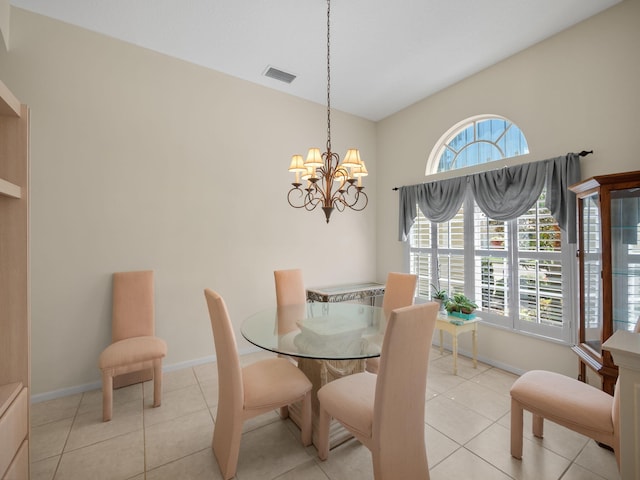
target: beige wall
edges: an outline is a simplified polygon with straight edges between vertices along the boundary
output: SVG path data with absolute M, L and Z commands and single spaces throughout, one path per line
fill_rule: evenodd
M 213 356 L 214 350 L 203 290 L 207 286 L 217 290 L 225 297 L 236 328 L 249 313 L 275 304 L 273 269 L 302 267 L 308 286 L 375 279 L 375 194 L 364 213 L 335 213 L 328 226 L 320 209 L 311 213 L 289 207 L 285 198 L 292 179 L 287 170 L 291 155 L 326 142 L 326 107 L 311 103 L 12 7 L 10 51 L 0 51 L 0 78 L 31 110 L 31 148 L 32 382 L 35 395 L 98 382 L 97 357 L 110 340 L 110 274 L 114 271 L 153 269 L 156 273 L 156 333 L 168 340 L 167 366 Z M 372 178 L 376 177 L 375 124 L 335 111 L 332 116 L 333 148 L 342 155 L 348 145 L 358 145 Z M 236 331 L 241 350 L 250 347 Z M 366 190 L 374 193 L 373 182 Z
M 424 175 L 427 158 L 434 144 L 454 124 L 473 115 L 492 113 L 508 117 L 523 130 L 529 142 L 530 160 L 540 160 L 582 150 L 594 150 L 595 154 L 582 159 L 583 176 L 640 169 L 640 54 L 640 1 L 626 0 L 609 10 L 418 103 L 378 123 L 378 174 L 375 178 L 377 183 L 378 216 L 377 229 L 379 274 L 403 264 L 403 245 L 397 241 L 397 194 L 391 187 L 427 182 Z M 577 371 L 577 360 L 567 347 L 541 341 L 489 327 L 482 327 L 480 333 L 480 355 L 518 369 L 546 368 L 574 375 Z
M 10 15 L 10 7 L 9 0 L 0 0 L 0 32 L 2 39 L 3 43 L 0 47 L 1 48 L 7 49 L 9 45 L 9 37 Z
M 424 171 L 430 148 L 451 125 L 474 114 L 497 113 L 512 119 L 526 132 L 533 161 L 588 148 L 596 152 L 582 162 L 585 176 L 640 168 L 640 115 L 640 59 L 635 50 L 640 43 L 640 0 L 626 0 L 619 5 L 376 124 L 334 111 L 333 145 L 341 154 L 349 143 L 359 145 L 371 174 L 366 180 L 372 203 L 363 213 L 339 213 L 325 226 L 321 211 L 310 214 L 289 208 L 283 196 L 290 180 L 286 167 L 291 154 L 325 142 L 324 107 L 13 8 L 11 12 L 11 50 L 0 50 L 0 78 L 31 109 L 32 213 L 31 222 L 33 391 L 37 394 L 80 387 L 98 381 L 97 356 L 109 340 L 111 271 L 148 268 L 156 270 L 157 333 L 169 341 L 168 366 L 210 357 L 214 353 L 202 290 L 210 286 L 224 294 L 237 327 L 247 314 L 274 303 L 272 269 L 302 267 L 309 285 L 372 279 L 383 280 L 388 272 L 404 269 L 403 245 L 397 241 L 397 193 L 391 187 L 425 182 Z M 480 355 L 513 369 L 546 368 L 575 375 L 577 361 L 567 347 L 483 326 L 480 333 Z M 238 335 L 241 349 L 248 346 Z

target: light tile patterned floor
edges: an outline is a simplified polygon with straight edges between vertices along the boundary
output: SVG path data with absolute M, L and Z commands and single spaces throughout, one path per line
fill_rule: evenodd
M 101 392 L 97 390 L 32 405 L 31 480 L 118 480 L 221 479 L 220 473 L 210 447 L 217 402 L 217 371 L 214 363 L 164 374 L 163 406 L 152 409 L 152 383 L 133 386 L 115 391 L 113 421 L 106 423 L 101 422 Z M 509 389 L 516 376 L 483 364 L 474 369 L 469 359 L 459 357 L 458 376 L 452 375 L 452 356 L 446 352 L 443 357 L 436 349 L 431 355 L 428 379 L 425 432 L 430 470 L 432 480 L 481 479 L 527 479 L 536 480 L 619 479 L 614 455 L 586 438 L 546 421 L 544 439 L 533 438 L 530 433 L 530 417 L 525 419 L 525 440 L 523 461 L 514 460 L 509 453 Z M 368 480 L 373 478 L 370 453 L 353 439 L 332 450 L 326 463 L 319 461 L 314 447 L 302 448 L 297 428 L 288 420 L 282 421 L 274 411 L 245 423 L 236 480 Z M 267 353 L 255 353 L 241 358 L 244 364 L 264 357 Z

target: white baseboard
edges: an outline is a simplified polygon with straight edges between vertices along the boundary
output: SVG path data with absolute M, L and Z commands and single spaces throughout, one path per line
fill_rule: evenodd
M 52 391 L 33 395 L 31 397 L 31 403 L 38 403 L 59 398 L 102 388 L 100 380 L 93 382 Z M 170 372 L 188 368 L 192 368 L 207 363 L 211 363 L 216 361 L 216 356 L 213 355 L 205 357 L 181 362 L 163 366 L 163 372 Z M 478 361 L 517 375 L 522 375 L 524 371 L 486 357 L 478 356 Z M 239 355 L 245 355 L 261 351 L 258 347 L 253 346 L 239 350 Z M 470 358 L 472 357 L 471 352 L 459 349 L 458 354 Z M 434 342 L 433 347 L 439 349 L 439 344 Z M 445 350 L 451 351 L 445 346 Z
M 102 388 L 102 384 L 100 380 L 97 381 L 56 390 L 37 394 L 31 396 L 31 404 L 38 403 L 59 398 Z M 207 363 L 216 362 L 216 356 L 212 355 L 206 357 L 185 361 L 163 366 L 163 372 L 170 372 L 193 367 Z M 239 355 L 246 355 L 260 350 L 259 348 L 252 346 L 239 350 Z
M 101 381 L 95 381 L 97 382 L 88 383 L 43 393 L 31 395 L 31 402 L 32 404 L 67 396 L 69 396 L 80 393 L 101 388 Z
M 525 370 L 519 369 L 511 365 L 503 363 L 487 357 L 478 354 L 477 360 L 481 362 L 491 366 L 519 376 L 526 372 Z M 472 359 L 472 352 L 458 348 L 458 355 L 459 355 Z M 439 342 L 435 342 L 432 344 L 432 348 L 440 348 Z M 451 353 L 451 347 L 446 345 L 443 346 L 444 350 L 445 350 Z

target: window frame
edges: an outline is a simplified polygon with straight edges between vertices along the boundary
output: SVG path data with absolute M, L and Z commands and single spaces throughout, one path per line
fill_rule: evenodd
M 575 343 L 576 332 L 574 319 L 578 304 L 577 291 L 577 279 L 576 244 L 567 244 L 565 231 L 561 233 L 560 252 L 553 252 L 520 250 L 518 240 L 518 218 L 504 223 L 507 227 L 506 249 L 495 250 L 476 245 L 476 205 L 472 195 L 467 194 L 463 203 L 463 247 L 464 294 L 479 303 L 478 313 L 484 323 L 514 332 L 568 345 Z M 540 260 L 554 260 L 560 265 L 562 288 L 562 326 L 556 326 L 540 320 L 539 314 L 534 322 L 520 317 L 521 300 L 520 295 L 522 278 L 520 264 L 522 260 L 533 260 L 537 267 Z M 435 177 L 445 174 L 447 178 L 467 173 L 469 169 L 484 170 L 495 168 L 496 159 L 490 159 L 486 162 L 454 169 L 439 171 L 441 153 L 456 136 L 473 125 L 474 137 L 465 145 L 459 146 L 459 152 L 482 139 L 475 138 L 478 123 L 487 120 L 500 120 L 510 123 L 507 129 L 515 127 L 521 136 L 527 151 L 515 156 L 503 158 L 501 163 L 526 163 L 522 156 L 530 153 L 524 132 L 512 121 L 496 114 L 475 115 L 457 123 L 443 134 L 433 148 L 428 158 L 425 175 Z M 419 278 L 417 295 L 418 301 L 430 301 L 431 293 L 425 295 L 425 291 L 432 292 L 431 285 L 436 285 L 451 294 L 450 281 L 439 277 L 440 259 L 441 255 L 460 252 L 447 248 L 441 248 L 438 244 L 438 224 L 425 219 L 420 222 L 416 219 L 411 231 L 419 224 L 425 229 L 424 221 L 430 222 L 430 247 L 412 247 L 414 236 L 410 233 L 404 246 L 405 271 L 414 271 L 412 263 L 422 266 L 417 260 L 416 254 L 429 255 L 429 281 L 427 286 L 422 286 Z M 503 274 L 508 277 L 505 287 L 505 310 L 508 315 L 482 310 L 482 300 L 476 297 L 476 277 L 483 274 L 477 271 L 476 259 L 484 257 L 505 257 L 507 270 Z M 536 312 L 540 311 L 541 288 L 539 283 L 539 277 L 535 275 Z M 539 234 L 542 223 L 539 218 L 536 222 L 536 233 Z
M 442 135 L 436 142 L 427 159 L 425 171 L 425 176 L 441 173 L 448 173 L 463 169 L 482 167 L 487 164 L 513 158 L 519 158 L 529 154 L 528 142 L 521 128 L 514 122 L 504 116 L 493 114 L 482 114 L 467 118 L 455 124 Z M 474 165 L 460 167 L 439 171 L 438 168 L 443 150 L 451 149 L 449 144 L 458 134 L 467 129 L 470 125 L 474 125 L 474 140 L 458 150 L 460 152 L 470 145 L 476 143 L 490 143 L 502 151 L 494 142 L 475 138 L 477 124 L 488 120 L 498 120 L 508 122 L 510 125 L 501 136 L 505 135 L 508 129 L 515 128 L 520 132 L 525 143 L 526 151 L 513 156 L 505 156 L 501 159 L 496 159 Z
M 474 201 L 471 195 L 467 195 L 463 203 L 464 247 L 462 253 L 465 271 L 464 294 L 479 304 L 478 315 L 483 323 L 513 332 L 567 345 L 574 344 L 575 329 L 573 320 L 577 306 L 577 301 L 575 297 L 576 269 L 576 246 L 566 242 L 566 235 L 561 235 L 561 252 L 555 253 L 532 251 L 521 251 L 511 246 L 518 245 L 517 219 L 508 221 L 508 242 L 509 248 L 499 252 L 478 248 L 475 244 L 475 228 L 465 228 L 469 225 L 475 227 L 475 216 Z M 513 276 L 518 270 L 519 259 L 552 259 L 560 262 L 562 270 L 563 319 L 562 326 L 547 325 L 538 321 L 533 323 L 520 318 L 519 298 L 520 294 L 519 277 Z M 507 290 L 508 315 L 501 315 L 497 313 L 482 310 L 480 300 L 476 298 L 476 257 L 488 252 L 495 256 L 504 256 L 507 260 L 509 275 Z M 426 220 L 430 225 L 430 236 L 431 246 L 412 247 L 411 234 L 404 244 L 405 271 L 412 271 L 412 254 L 429 254 L 429 285 L 438 283 L 439 254 L 457 253 L 457 249 L 447 248 L 439 248 L 437 244 L 437 223 Z M 417 301 L 422 302 L 430 301 L 431 296 L 424 296 L 418 288 Z M 417 220 L 414 226 L 419 225 Z M 449 294 L 450 289 L 446 288 Z

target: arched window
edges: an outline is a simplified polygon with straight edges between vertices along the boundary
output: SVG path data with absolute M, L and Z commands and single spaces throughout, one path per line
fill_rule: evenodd
M 478 304 L 478 313 L 484 322 L 521 332 L 571 343 L 572 302 L 563 300 L 571 298 L 574 290 L 574 277 L 571 273 L 574 253 L 545 204 L 546 192 L 544 188 L 539 199 L 525 214 L 513 220 L 501 221 L 490 218 L 478 207 L 472 195 L 467 195 L 458 213 L 449 222 L 435 223 L 427 220 L 419 208 L 410 233 L 406 257 L 410 273 L 418 275 L 417 296 L 427 300 L 431 298 L 434 289 L 446 291 L 448 295 L 463 293 Z M 432 150 L 426 168 L 427 175 L 480 165 L 528 153 L 529 149 L 523 132 L 510 120 L 494 115 L 482 115 L 467 119 L 453 126 L 441 137 Z M 494 168 L 488 164 L 485 169 Z
M 496 115 L 480 115 L 465 120 L 455 125 L 440 138 L 431 152 L 427 164 L 426 175 L 473 166 L 507 158 L 528 154 L 529 150 L 526 139 L 519 127 L 506 118 Z

